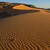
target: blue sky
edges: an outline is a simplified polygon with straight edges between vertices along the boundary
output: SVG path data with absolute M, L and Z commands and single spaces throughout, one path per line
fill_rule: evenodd
M 21 3 L 32 4 L 38 7 L 45 8 L 50 8 L 50 0 L 0 0 L 1 1 L 2 1 L 6 2 L 4 1 L 8 2 L 12 2 Z

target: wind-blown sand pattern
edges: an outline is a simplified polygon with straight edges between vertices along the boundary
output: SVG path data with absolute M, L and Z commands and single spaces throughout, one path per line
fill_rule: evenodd
M 50 14 L 45 14 L 39 13 L 41 14 L 37 13 L 26 13 L 28 14 L 23 14 L 16 16 L 6 18 L 0 19 L 0 50 L 50 50 Z

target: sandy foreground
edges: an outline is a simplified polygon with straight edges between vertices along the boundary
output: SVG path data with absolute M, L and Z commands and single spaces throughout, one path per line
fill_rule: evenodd
M 26 13 L 28 14 L 23 14 L 11 17 L 0 19 L 0 50 L 50 50 L 50 14 L 43 13 L 45 14 L 41 13 Z

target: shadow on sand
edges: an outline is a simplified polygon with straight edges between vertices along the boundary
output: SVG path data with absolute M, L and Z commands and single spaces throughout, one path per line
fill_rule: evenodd
M 0 19 L 13 16 L 22 14 L 29 13 L 33 13 L 41 11 L 39 10 L 19 10 L 11 9 L 9 10 L 4 10 L 0 12 Z

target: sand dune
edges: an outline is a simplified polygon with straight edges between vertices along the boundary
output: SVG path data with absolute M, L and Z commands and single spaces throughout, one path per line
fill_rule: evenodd
M 42 9 L 32 8 L 21 4 L 21 5 L 14 6 L 13 9 L 25 10 L 40 10 L 39 14 L 40 13 L 44 13 L 42 14 L 47 13 L 46 11 Z
M 17 15 L 19 16 L 10 17 L 2 19 L 0 19 L 0 50 L 50 50 L 50 14 L 44 14 L 40 13 L 42 14 L 36 13 L 26 13 L 28 14 Z
M 14 6 L 13 9 L 25 10 L 40 10 L 40 9 L 28 7 L 28 6 L 21 4 L 20 5 Z
M 33 8 L 29 7 L 21 4 L 21 5 L 14 6 L 13 9 L 25 10 L 39 10 L 41 9 Z
M 21 5 L 14 6 L 13 9 L 17 9 L 24 10 L 33 10 L 33 8 L 26 6 L 21 4 Z

